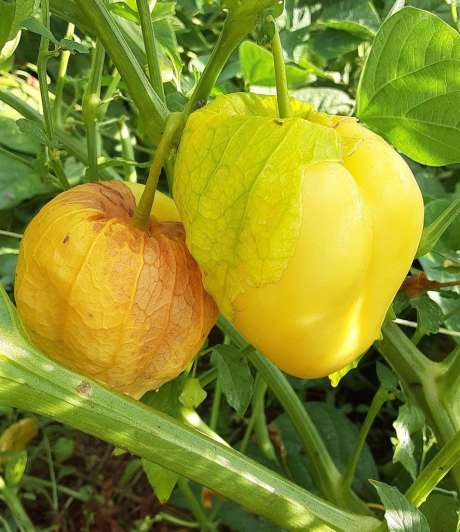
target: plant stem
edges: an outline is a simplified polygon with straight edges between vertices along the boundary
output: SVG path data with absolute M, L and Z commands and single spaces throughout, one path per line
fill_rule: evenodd
M 89 181 L 98 181 L 98 161 L 100 152 L 101 142 L 98 131 L 98 125 L 97 121 L 99 114 L 101 101 L 100 97 L 102 76 L 103 72 L 105 56 L 105 51 L 101 42 L 97 39 L 95 48 L 93 52 L 90 72 L 88 81 L 83 99 L 82 110 L 83 118 L 85 123 L 87 139 L 87 146 L 89 161 Z
M 423 470 L 406 492 L 406 498 L 417 507 L 424 503 L 426 499 L 432 491 L 442 479 L 460 460 L 460 430 L 451 440 L 447 442 L 430 462 Z
M 367 506 L 349 489 L 343 489 L 343 478 L 332 459 L 317 429 L 301 401 L 281 371 L 277 368 L 265 357 L 252 348 L 228 321 L 221 317 L 218 323 L 223 332 L 229 335 L 237 346 L 245 351 L 250 361 L 257 369 L 290 418 L 305 451 L 310 458 L 311 472 L 314 482 L 324 497 L 340 506 L 362 513 L 369 513 Z
M 233 52 L 245 36 L 255 28 L 258 13 L 248 13 L 247 16 L 235 16 L 232 10 L 230 10 L 218 40 L 212 52 L 208 62 L 185 110 L 185 115 L 187 116 L 201 106 L 205 104 L 219 76 L 228 60 Z M 260 11 L 270 6 L 272 0 L 259 0 L 260 6 Z
M 159 141 L 161 132 L 164 126 L 169 111 L 159 96 L 153 89 L 141 66 L 126 41 L 125 37 L 109 10 L 104 0 L 74 0 L 80 10 L 79 16 L 83 15 L 92 25 L 107 52 L 111 57 L 118 70 L 128 87 L 130 93 L 139 111 L 140 115 L 149 118 L 145 122 L 145 127 L 150 138 L 156 145 Z
M 174 142 L 183 125 L 183 117 L 182 113 L 171 113 L 166 123 L 165 130 L 158 145 L 152 164 L 147 182 L 139 203 L 136 207 L 132 220 L 135 227 L 144 230 L 148 227 L 148 223 L 150 219 L 150 214 L 154 199 L 156 190 L 163 166 L 172 148 Z
M 344 485 L 351 487 L 354 479 L 357 466 L 369 432 L 374 421 L 383 405 L 389 398 L 388 392 L 382 387 L 380 387 L 374 396 L 361 429 L 356 443 L 347 469 L 344 476 Z
M 259 373 L 257 373 L 254 388 L 254 393 L 252 401 L 252 411 L 244 434 L 239 447 L 240 452 L 245 453 L 247 449 L 251 435 L 254 429 L 259 410 L 258 406 L 261 400 L 263 401 L 263 397 L 266 392 L 267 388 L 266 384 L 261 377 Z
M 207 531 L 214 530 L 214 525 L 209 521 L 204 509 L 200 503 L 195 497 L 191 489 L 188 481 L 181 476 L 178 481 L 178 486 L 182 494 L 186 500 L 188 507 L 196 520 L 200 525 L 200 529 L 203 531 Z
M 400 380 L 407 397 L 423 411 L 428 422 L 432 428 L 437 440 L 441 444 L 445 444 L 460 430 L 459 393 L 459 387 L 452 389 L 449 384 L 450 374 L 446 363 L 435 363 L 424 356 L 395 323 L 385 321 L 382 328 L 383 340 L 375 344 L 382 355 L 393 368 Z M 458 490 L 460 490 L 460 465 L 452 468 L 452 474 Z
M 123 158 L 126 160 L 133 161 L 134 164 L 124 166 L 125 180 L 132 183 L 137 183 L 137 173 L 135 165 L 135 156 L 130 131 L 127 125 L 125 116 L 121 116 L 119 120 L 119 124 L 120 140 Z
M 44 121 L 42 115 L 22 100 L 10 92 L 0 89 L 0 100 L 10 106 L 26 118 L 38 123 L 44 127 Z M 56 137 L 66 150 L 85 165 L 88 165 L 88 155 L 86 151 L 86 147 L 82 142 L 66 132 L 61 128 L 55 127 L 55 133 Z M 99 169 L 100 176 L 107 180 L 113 179 L 122 180 L 117 172 L 112 169 Z
M 214 390 L 214 394 L 211 412 L 210 421 L 209 423 L 211 430 L 216 431 L 218 419 L 220 414 L 220 408 L 222 393 L 222 389 L 219 380 L 217 380 L 215 386 Z M 200 383 L 201 385 L 201 380 Z
M 2 230 L 0 230 L 0 235 L 3 236 L 15 238 L 20 239 L 24 238 L 23 237 L 23 235 L 18 233 Z
M 69 50 L 63 50 L 61 53 L 61 57 L 58 70 L 56 84 L 54 106 L 54 116 L 57 126 L 61 127 L 63 126 L 62 113 L 62 102 L 67 70 L 69 61 L 71 55 Z M 71 40 L 74 34 L 75 26 L 73 23 L 69 23 L 67 27 L 65 38 Z
M 420 244 L 416 256 L 421 257 L 425 255 L 431 251 L 439 240 L 455 219 L 460 213 L 460 196 L 452 201 L 450 205 L 429 225 L 424 228 Z
M 265 413 L 265 398 L 267 390 L 267 384 L 260 378 L 261 383 L 258 390 L 256 386 L 254 394 L 253 406 L 255 413 L 255 431 L 259 448 L 266 458 L 271 461 L 277 463 L 277 455 L 269 434 Z
M 42 36 L 40 41 L 39 54 L 37 64 L 38 77 L 43 110 L 44 122 L 48 143 L 47 148 L 50 160 L 50 164 L 63 188 L 68 189 L 69 183 L 65 174 L 60 158 L 59 150 L 55 147 L 55 136 L 53 115 L 50 102 L 47 79 L 47 67 L 49 56 L 49 40 Z M 41 21 L 44 26 L 49 29 L 50 25 L 49 0 L 41 0 Z
M 278 109 L 278 114 L 280 118 L 287 118 L 291 115 L 289 99 L 289 93 L 283 50 L 276 22 L 271 16 L 270 19 L 274 28 L 274 35 L 271 42 L 274 64 L 276 82 Z
M 143 36 L 149 72 L 149 75 L 152 86 L 163 102 L 166 102 L 160 67 L 159 60 L 154 31 L 148 0 L 136 0 L 141 26 Z
M 15 491 L 7 487 L 2 477 L 0 477 L 0 498 L 2 498 L 9 509 L 19 527 L 25 532 L 34 532 L 35 528 L 23 507 Z

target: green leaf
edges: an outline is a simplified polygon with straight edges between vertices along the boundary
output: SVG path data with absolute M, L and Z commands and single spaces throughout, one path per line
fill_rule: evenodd
M 399 379 L 391 369 L 387 366 L 377 361 L 376 369 L 377 375 L 380 383 L 384 390 L 390 393 L 394 392 L 398 389 L 399 383 Z
M 142 461 L 143 469 L 156 496 L 162 504 L 166 503 L 169 499 L 179 478 L 178 474 L 166 469 L 159 465 L 144 459 Z
M 58 40 L 54 36 L 48 28 L 41 23 L 37 18 L 30 17 L 22 21 L 22 27 L 47 39 L 53 43 L 57 45 L 59 44 Z
M 240 46 L 239 53 L 241 66 L 244 80 L 251 85 L 265 86 L 274 87 L 276 84 L 272 54 L 266 49 L 250 41 L 244 41 Z M 289 87 L 295 87 L 303 85 L 309 82 L 313 81 L 311 70 L 306 70 L 296 65 L 286 64 L 286 71 Z
M 183 134 L 175 168 L 174 197 L 187 231 L 187 243 L 192 254 L 202 268 L 206 288 L 212 293 L 224 315 L 231 317 L 235 299 L 249 287 L 258 287 L 278 280 L 295 250 L 301 222 L 301 183 L 307 166 L 323 160 L 341 160 L 343 147 L 334 129 L 303 118 L 307 115 L 313 117 L 312 107 L 294 99 L 290 100 L 293 116 L 285 121 L 277 119 L 277 103 L 275 97 L 239 93 L 223 96 L 190 116 Z M 190 187 L 190 173 L 193 172 L 193 191 Z M 257 243 L 253 240 L 257 226 Z
M 16 0 L 0 0 L 0 51 L 6 43 L 6 42 L 10 40 L 10 34 L 12 30 L 15 17 L 16 5 Z
M 338 89 L 325 87 L 319 88 L 308 88 L 297 90 L 292 92 L 291 95 L 297 99 L 313 105 L 318 111 L 332 114 L 349 115 L 354 107 L 354 100 L 345 92 Z
M 63 39 L 59 41 L 59 46 L 61 49 L 70 51 L 72 53 L 77 53 L 88 54 L 90 49 L 86 46 L 82 44 L 72 40 L 67 39 Z
M 341 0 L 337 1 L 329 1 L 326 5 L 321 14 L 321 21 L 327 27 L 348 32 L 359 37 L 372 38 L 379 27 L 380 22 L 378 14 L 370 1 L 366 0 Z
M 0 116 L 0 144 L 15 151 L 30 155 L 35 155 L 40 147 L 40 143 L 36 136 L 27 133 L 27 131 L 21 130 L 15 119 L 13 119 L 8 117 Z
M 314 32 L 311 37 L 309 43 L 312 46 L 313 50 L 327 60 L 334 59 L 342 56 L 357 49 L 360 43 L 363 42 L 363 38 L 344 31 L 328 28 L 323 31 Z
M 409 300 L 410 304 L 417 312 L 417 327 L 421 336 L 437 333 L 444 319 L 444 315 L 439 305 L 426 294 L 425 294 Z
M 176 418 L 180 418 L 180 411 L 181 405 L 179 398 L 181 388 L 180 379 L 176 379 L 161 386 L 159 390 L 149 392 L 142 398 L 142 402 L 159 411 Z
M 459 503 L 452 497 L 440 494 L 434 493 L 429 496 L 427 501 L 420 507 L 420 511 L 424 514 L 432 531 L 435 532 L 453 532 L 457 530 L 458 518 L 457 512 L 459 509 Z
M 75 446 L 75 440 L 71 438 L 62 436 L 63 437 L 59 437 L 53 445 L 52 451 L 56 461 L 61 463 L 67 460 L 72 457 L 74 452 Z
M 437 17 L 427 12 L 413 8 L 404 8 L 387 20 L 378 32 L 361 77 L 359 89 L 357 114 L 368 126 L 383 135 L 401 151 L 416 161 L 428 165 L 437 166 L 460 162 L 460 126 L 457 113 L 451 111 L 460 107 L 460 38 L 458 32 Z
M 26 119 L 18 119 L 16 123 L 20 131 L 29 137 L 29 139 L 33 139 L 41 144 L 47 144 L 48 140 L 44 129 L 42 124 L 32 120 Z
M 0 154 L 0 210 L 13 208 L 24 200 L 38 195 L 51 193 L 59 190 L 52 183 L 43 181 L 43 177 L 38 171 L 15 160 L 8 158 L 5 154 Z
M 394 449 L 393 462 L 400 462 L 409 473 L 414 480 L 417 473 L 417 464 L 414 455 L 415 446 L 413 440 L 413 436 L 423 428 L 425 421 L 424 413 L 417 407 L 410 403 L 405 403 L 400 407 L 397 419 L 393 424 L 396 432 L 396 439 L 391 439 L 395 445 Z
M 328 376 L 330 380 L 332 387 L 337 387 L 342 379 L 344 377 L 351 371 L 357 367 L 361 358 L 362 357 L 358 357 L 358 358 L 352 361 L 352 362 L 341 369 Z
M 359 429 L 347 417 L 342 411 L 327 403 L 315 402 L 305 402 L 305 406 L 337 467 L 341 472 L 345 472 L 358 437 Z M 274 421 L 281 433 L 282 442 L 286 447 L 288 468 L 295 481 L 308 489 L 312 489 L 312 481 L 308 471 L 310 467 L 310 459 L 302 452 L 302 445 L 289 417 L 284 413 Z M 368 479 L 378 477 L 378 470 L 367 443 L 363 449 L 358 464 L 354 487 L 369 498 L 372 494 L 368 483 Z
M 6 483 L 9 487 L 13 487 L 19 485 L 24 475 L 27 465 L 28 458 L 27 451 L 26 450 L 14 453 L 8 460 L 5 469 L 5 479 Z
M 25 20 L 32 16 L 34 10 L 35 4 L 35 0 L 16 0 L 16 6 L 15 15 L 10 34 L 10 39 L 13 38 L 20 29 L 24 20 Z
M 218 370 L 218 378 L 223 392 L 230 406 L 242 417 L 249 406 L 252 396 L 254 383 L 247 359 L 242 353 L 233 346 L 219 345 L 213 349 L 212 359 Z
M 430 528 L 424 515 L 411 504 L 407 500 L 399 491 L 396 487 L 390 486 L 382 482 L 374 481 L 370 481 L 376 489 L 385 508 L 385 517 L 388 526 L 389 532 L 430 532 Z
M 195 378 L 188 378 L 185 383 L 182 391 L 179 397 L 180 402 L 186 407 L 190 409 L 194 409 L 198 407 L 206 398 L 207 394 L 205 390 L 201 387 L 199 379 Z

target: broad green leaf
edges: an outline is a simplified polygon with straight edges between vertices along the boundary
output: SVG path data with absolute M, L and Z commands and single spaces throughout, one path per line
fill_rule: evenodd
M 453 532 L 457 531 L 459 503 L 452 497 L 436 493 L 432 493 L 429 497 L 427 501 L 420 507 L 420 511 L 424 514 L 433 532 Z
M 58 191 L 55 185 L 49 182 L 44 182 L 44 177 L 36 170 L 4 155 L 0 153 L 0 210 L 14 207 L 26 199 L 43 194 L 47 194 Z
M 179 474 L 166 469 L 159 465 L 144 459 L 142 461 L 143 469 L 156 496 L 162 504 L 166 503 L 169 499 L 179 478 Z
M 46 136 L 45 130 L 41 124 L 35 121 L 27 119 L 20 119 L 15 122 L 21 132 L 29 137 L 29 140 L 37 142 L 41 144 L 47 144 L 48 140 Z
M 321 119 L 308 104 L 291 99 L 293 118 L 278 120 L 276 98 L 249 94 L 234 94 L 221 97 L 190 116 L 183 134 L 175 169 L 174 197 L 187 230 L 187 243 L 193 255 L 204 271 L 204 282 L 217 301 L 222 312 L 231 317 L 233 302 L 248 286 L 255 287 L 279 280 L 294 252 L 301 224 L 301 180 L 306 167 L 320 161 L 341 159 L 342 146 L 334 129 L 320 124 Z M 300 118 L 308 116 L 312 121 Z
M 400 407 L 397 419 L 393 424 L 396 432 L 396 439 L 394 439 L 395 449 L 394 447 L 393 463 L 400 462 L 410 474 L 414 480 L 417 473 L 417 464 L 414 455 L 415 446 L 413 440 L 413 436 L 423 428 L 425 421 L 424 414 L 419 408 L 412 404 L 406 403 Z
M 35 4 L 35 0 L 16 0 L 16 6 L 15 15 L 10 34 L 10 39 L 14 37 L 19 30 L 24 20 L 32 16 L 34 10 Z
M 460 161 L 460 126 L 457 113 L 451 111 L 460 107 L 460 38 L 458 32 L 437 17 L 427 12 L 413 8 L 404 8 L 391 17 L 383 24 L 376 37 L 361 77 L 358 98 L 357 115 L 370 127 L 386 137 L 398 149 L 416 161 L 427 165 L 440 166 Z
M 37 19 L 32 17 L 30 17 L 22 21 L 21 26 L 29 31 L 37 34 L 46 39 L 49 39 L 49 41 L 56 45 L 59 44 L 57 40 L 50 30 Z
M 424 515 L 403 496 L 396 487 L 390 486 L 382 482 L 370 481 L 376 489 L 385 508 L 385 518 L 387 522 L 389 532 L 430 532 L 430 528 Z
M 371 38 L 373 37 L 379 26 L 380 22 L 378 14 L 372 4 L 369 0 L 346 0 L 328 1 L 321 14 L 321 20 L 323 24 L 330 28 L 345 31 L 357 36 Z
M 239 50 L 240 62 L 244 79 L 248 84 L 254 85 L 274 87 L 276 84 L 272 54 L 266 49 L 250 41 L 244 41 L 241 45 Z M 306 70 L 296 65 L 286 64 L 286 71 L 289 87 L 295 87 L 304 85 L 314 80 L 311 70 Z
M 345 92 L 338 89 L 325 87 L 321 88 L 315 88 L 302 89 L 291 92 L 292 96 L 299 100 L 313 105 L 318 111 L 330 114 L 349 115 L 354 107 L 354 100 Z
M 439 305 L 426 294 L 410 299 L 410 304 L 417 312 L 417 321 L 418 329 L 423 336 L 426 335 L 437 333 L 444 319 L 444 315 Z
M 218 370 L 218 378 L 223 392 L 230 406 L 235 409 L 238 414 L 243 416 L 249 405 L 253 394 L 253 378 L 246 357 L 238 350 L 234 347 L 225 345 L 218 345 L 213 352 L 213 361 Z
M 342 472 L 346 470 L 352 452 L 356 443 L 359 431 L 357 427 L 350 421 L 344 413 L 330 404 L 310 401 L 305 404 L 307 410 L 325 443 L 330 454 L 338 469 Z M 283 443 L 286 447 L 288 468 L 296 482 L 307 488 L 311 488 L 312 481 L 309 472 L 309 459 L 302 451 L 302 446 L 297 434 L 288 416 L 284 413 L 275 420 L 275 424 L 279 428 Z M 354 487 L 369 498 L 372 491 L 369 486 L 368 479 L 377 477 L 378 473 L 376 465 L 368 446 L 364 445 L 358 464 Z
M 40 143 L 36 136 L 33 136 L 20 129 L 16 121 L 8 117 L 0 116 L 0 144 L 17 152 L 20 152 L 31 155 L 35 155 L 39 149 Z
M 357 49 L 360 43 L 363 42 L 363 38 L 344 31 L 328 28 L 323 31 L 314 32 L 311 37 L 309 44 L 313 47 L 314 51 L 327 60 L 334 59 L 342 56 Z

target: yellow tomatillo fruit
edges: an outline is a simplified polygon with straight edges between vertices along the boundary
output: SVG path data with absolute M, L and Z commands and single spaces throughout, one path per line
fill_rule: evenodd
M 188 247 L 202 269 L 205 286 L 223 313 L 250 342 L 286 372 L 303 378 L 317 378 L 333 373 L 363 353 L 378 337 L 386 313 L 411 264 L 420 239 L 423 225 L 423 203 L 420 191 L 409 167 L 390 145 L 350 117 L 332 116 L 317 112 L 308 104 L 291 99 L 292 118 L 278 119 L 276 98 L 244 94 L 222 96 L 190 116 L 182 137 L 175 168 L 174 198 L 186 231 Z
M 121 182 L 103 182 L 81 185 L 59 195 L 46 205 L 29 224 L 21 244 L 16 276 L 15 296 L 20 316 L 33 343 L 49 356 L 68 367 L 136 398 L 174 378 L 187 366 L 198 351 L 217 317 L 217 308 L 203 287 L 200 269 L 186 248 L 182 224 L 152 218 L 146 232 L 132 226 L 131 219 L 135 206 L 135 199 L 129 188 Z M 173 201 L 159 194 L 157 201 L 168 211 L 173 212 Z

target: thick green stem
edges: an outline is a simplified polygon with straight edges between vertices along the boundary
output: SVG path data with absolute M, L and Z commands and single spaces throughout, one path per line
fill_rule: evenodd
M 357 466 L 369 432 L 375 419 L 383 405 L 389 398 L 388 392 L 382 387 L 380 387 L 374 397 L 372 401 L 361 429 L 356 443 L 347 469 L 344 476 L 344 486 L 352 487 L 352 483 L 355 476 Z
M 422 257 L 431 251 L 439 240 L 455 219 L 460 213 L 460 197 L 453 200 L 453 201 L 431 224 L 424 229 L 417 253 L 416 257 Z
M 111 391 L 91 380 L 78 375 L 49 360 L 25 341 L 21 335 L 22 328 L 4 290 L 0 289 L 0 378 L 0 403 L 41 414 L 100 438 L 201 484 L 285 528 L 301 531 L 310 530 L 326 525 L 333 529 L 364 532 L 376 530 L 380 522 L 374 518 L 343 511 L 224 445 L 220 444 L 166 415 L 152 409 L 143 404 Z M 252 493 L 249 500 L 246 493 Z
M 163 166 L 169 155 L 177 136 L 183 125 L 183 117 L 182 113 L 173 113 L 170 114 L 165 127 L 165 130 L 158 145 L 151 167 L 145 188 L 138 205 L 137 205 L 132 219 L 134 226 L 144 231 L 148 226 L 149 221 L 156 190 Z
M 63 127 L 62 110 L 63 93 L 66 79 L 66 75 L 69 61 L 71 55 L 69 50 L 63 50 L 61 53 L 61 57 L 58 70 L 56 84 L 54 106 L 54 115 L 57 126 Z M 73 23 L 69 23 L 67 27 L 65 38 L 71 40 L 74 34 L 75 26 Z
M 161 72 L 153 25 L 148 0 L 136 0 L 143 36 L 151 84 L 164 103 L 166 101 L 162 79 Z
M 0 477 L 0 498 L 2 498 L 9 509 L 16 522 L 20 528 L 25 532 L 34 532 L 35 528 L 23 507 L 15 491 L 5 485 L 4 478 Z
M 406 498 L 417 507 L 424 503 L 426 499 L 432 491 L 442 479 L 460 460 L 460 430 L 443 447 L 431 461 L 423 470 L 418 477 L 406 492 Z
M 127 86 L 141 116 L 146 117 L 145 124 L 147 133 L 154 144 L 158 143 L 168 114 L 168 110 L 162 100 L 153 89 L 141 66 L 126 41 L 125 36 L 120 29 L 112 15 L 109 11 L 104 0 L 75 0 L 83 15 L 92 25 L 107 52 L 111 57 Z
M 459 393 L 458 389 L 452 390 L 446 385 L 448 381 L 446 364 L 432 362 L 424 356 L 396 324 L 386 320 L 382 328 L 383 340 L 376 344 L 382 355 L 392 367 L 398 376 L 405 392 L 409 399 L 423 411 L 428 422 L 432 428 L 437 439 L 440 444 L 445 444 L 460 430 Z M 456 465 L 452 470 L 452 476 L 459 491 L 460 491 L 460 466 Z
M 100 97 L 102 76 L 103 72 L 105 56 L 105 50 L 101 43 L 98 39 L 93 53 L 91 67 L 88 81 L 83 99 L 82 112 L 86 128 L 87 142 L 87 146 L 89 161 L 89 181 L 98 181 L 98 162 L 101 146 L 101 140 L 99 134 L 97 121 L 99 114 L 101 101 Z
M 367 506 L 349 489 L 343 489 L 343 478 L 332 459 L 317 429 L 301 401 L 281 371 L 272 364 L 266 357 L 254 350 L 225 318 L 220 318 L 219 327 L 232 338 L 232 340 L 240 349 L 244 349 L 250 361 L 257 369 L 290 418 L 293 425 L 298 434 L 304 449 L 310 460 L 311 473 L 314 481 L 323 496 L 340 506 L 364 513 L 369 513 Z
M 42 103 L 45 129 L 48 141 L 47 148 L 51 167 L 63 188 L 68 189 L 69 183 L 65 174 L 60 158 L 59 150 L 57 149 L 55 140 L 54 121 L 49 95 L 47 77 L 47 66 L 49 58 L 49 40 L 43 36 L 41 37 L 37 67 L 40 91 Z M 50 25 L 49 0 L 41 0 L 41 19 L 43 25 L 48 29 Z
M 272 52 L 273 56 L 277 91 L 278 113 L 280 118 L 288 118 L 291 114 L 289 99 L 289 94 L 287 78 L 284 57 L 283 50 L 276 22 L 272 17 L 270 17 L 274 28 L 274 35 L 271 42 Z

